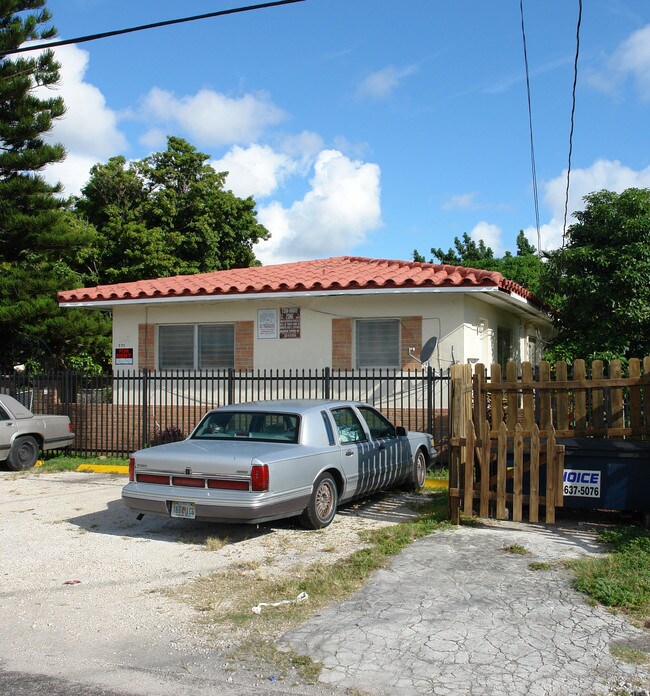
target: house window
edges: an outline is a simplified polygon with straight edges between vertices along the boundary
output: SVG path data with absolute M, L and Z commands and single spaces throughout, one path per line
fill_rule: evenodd
M 356 346 L 356 368 L 400 368 L 400 321 L 396 319 L 360 319 L 355 322 Z
M 158 327 L 158 366 L 160 370 L 181 369 L 195 370 L 200 369 L 224 369 L 234 367 L 234 324 L 206 324 L 204 325 L 164 325 Z
M 503 327 L 497 327 L 497 361 L 505 371 L 506 366 L 512 355 L 512 334 L 511 330 Z

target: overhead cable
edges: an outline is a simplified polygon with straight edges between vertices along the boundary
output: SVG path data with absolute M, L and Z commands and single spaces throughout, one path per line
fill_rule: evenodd
M 520 5 L 521 25 L 524 59 L 526 83 L 528 108 L 530 143 L 531 166 L 532 172 L 532 181 L 537 237 L 537 249 L 538 255 L 541 254 L 541 240 L 540 223 L 537 180 L 533 130 L 530 82 L 529 79 L 529 70 L 527 54 L 527 47 L 524 17 L 523 0 L 520 0 Z
M 562 248 L 565 248 L 566 238 L 569 198 L 572 153 L 573 145 L 574 122 L 576 102 L 576 94 L 578 71 L 578 64 L 580 44 L 580 32 L 582 17 L 582 0 L 578 0 L 578 16 L 576 32 L 576 47 L 574 63 L 574 77 L 572 91 L 572 104 L 570 122 L 569 147 L 567 172 L 566 183 L 563 230 L 562 243 Z
M 54 41 L 36 45 L 23 46 L 13 49 L 0 52 L 0 56 L 4 56 L 26 52 L 53 48 L 66 45 L 82 43 L 129 33 L 178 24 L 249 11 L 302 2 L 306 0 L 275 0 L 270 2 L 235 8 L 182 18 L 157 22 L 139 26 L 99 33 L 70 39 Z

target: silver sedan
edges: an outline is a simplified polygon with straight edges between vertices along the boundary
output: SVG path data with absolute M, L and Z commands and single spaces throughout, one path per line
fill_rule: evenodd
M 129 483 L 122 490 L 123 502 L 138 513 L 219 522 L 256 523 L 296 516 L 306 528 L 319 529 L 330 524 L 340 503 L 399 485 L 419 489 L 423 487 L 428 464 L 436 455 L 430 435 L 397 428 L 371 405 L 350 401 L 300 400 L 279 400 L 222 407 L 208 412 L 186 440 L 137 451 L 130 459 Z

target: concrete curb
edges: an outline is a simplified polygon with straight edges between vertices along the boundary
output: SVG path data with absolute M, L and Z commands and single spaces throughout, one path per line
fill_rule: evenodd
M 438 479 L 433 479 L 431 480 L 426 480 L 424 487 L 426 489 L 448 489 L 448 480 Z
M 121 474 L 128 475 L 129 471 L 128 465 L 108 465 L 86 464 L 82 464 L 77 467 L 76 471 L 81 472 L 88 472 L 112 474 Z
M 116 474 L 128 475 L 129 471 L 128 465 L 109 465 L 87 464 L 80 464 L 74 471 L 81 472 Z M 35 465 L 35 469 L 43 465 L 43 460 L 38 460 Z

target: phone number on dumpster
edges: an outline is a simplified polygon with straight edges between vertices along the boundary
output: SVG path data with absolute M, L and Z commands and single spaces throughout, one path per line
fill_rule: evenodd
M 563 476 L 563 493 L 565 496 L 582 497 L 592 497 L 596 498 L 601 496 L 601 471 L 575 470 L 565 469 Z

